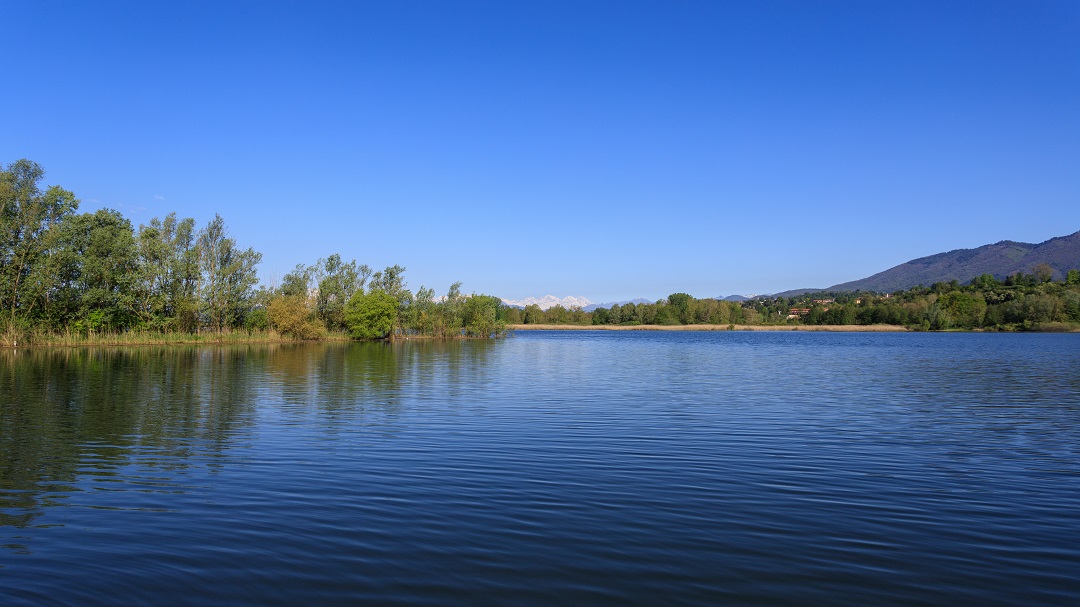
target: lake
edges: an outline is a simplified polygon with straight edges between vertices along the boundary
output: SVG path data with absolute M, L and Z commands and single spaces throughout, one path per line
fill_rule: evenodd
M 1049 605 L 1080 602 L 1080 335 L 1021 334 L 658 332 L 523 332 L 499 341 L 366 343 L 0 351 L 0 601 L 4 606 L 145 604 L 175 605 L 586 605 Z

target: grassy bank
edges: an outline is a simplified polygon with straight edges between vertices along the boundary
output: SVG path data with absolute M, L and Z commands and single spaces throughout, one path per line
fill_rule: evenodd
M 5 335 L 0 343 L 0 349 L 21 348 L 74 347 L 107 347 L 169 345 L 217 345 L 240 344 L 268 344 L 335 341 L 353 341 L 345 332 L 328 332 L 315 339 L 302 340 L 271 330 L 261 331 L 205 332 L 197 334 L 168 332 L 130 331 L 119 333 L 96 333 L 92 334 L 70 333 L 22 333 L 17 336 Z M 425 341 L 486 339 L 472 336 L 444 336 L 399 334 L 390 337 L 388 341 Z
M 121 333 L 36 333 L 24 335 L 22 339 L 6 340 L 0 347 L 61 347 L 108 346 L 181 345 L 209 345 L 296 342 L 293 338 L 284 336 L 275 331 L 248 331 L 187 333 L 140 331 L 128 331 Z M 349 339 L 343 332 L 322 336 L 321 341 L 333 341 Z

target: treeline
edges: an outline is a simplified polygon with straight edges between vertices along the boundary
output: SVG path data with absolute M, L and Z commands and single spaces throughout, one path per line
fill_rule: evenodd
M 758 298 L 740 303 L 696 298 L 684 293 L 677 293 L 655 303 L 618 305 L 589 312 L 557 306 L 545 311 L 534 305 L 505 313 L 510 324 L 617 325 L 679 325 L 698 324 L 721 325 L 900 325 L 919 330 L 980 329 L 1012 331 L 1017 330 L 1071 330 L 1080 328 L 1080 270 L 1069 270 L 1062 281 L 1053 281 L 1054 270 L 1046 265 L 1035 268 L 1032 274 L 1018 273 L 1001 280 L 986 273 L 965 286 L 954 281 L 885 294 L 868 292 L 816 293 L 792 297 Z
M 259 286 L 256 268 L 262 256 L 251 248 L 242 248 L 230 236 L 220 215 L 200 228 L 192 218 L 178 218 L 175 212 L 136 228 L 117 211 L 106 209 L 78 214 L 79 201 L 72 192 L 57 186 L 42 188 L 43 168 L 25 158 L 0 169 L 0 335 L 8 345 L 54 334 L 118 334 L 132 331 L 187 334 L 275 330 L 291 338 L 317 338 L 334 331 L 358 337 L 384 337 L 392 335 L 485 336 L 502 332 L 499 300 L 486 296 L 463 296 L 457 283 L 446 296 L 436 299 L 432 290 L 421 288 L 415 295 L 406 288 L 399 265 L 378 272 L 333 255 L 309 267 L 301 266 L 286 276 L 280 286 Z
M 652 303 L 629 303 L 608 308 L 598 308 L 588 313 L 577 307 L 568 309 L 560 305 L 544 310 L 533 304 L 522 309 L 510 308 L 505 314 L 508 323 L 513 324 L 617 325 L 628 326 L 644 325 L 731 324 L 759 324 L 762 320 L 761 315 L 755 310 L 735 302 L 710 299 L 697 299 L 685 293 L 676 293 L 663 300 Z
M 1007 330 L 1043 330 L 1074 329 L 1080 321 L 1080 270 L 1069 270 L 1062 281 L 1052 281 L 1052 268 L 1043 265 L 1030 274 L 1018 273 L 1001 280 L 987 273 L 962 286 L 957 281 L 937 283 L 929 287 L 921 286 L 883 296 L 870 293 L 860 294 L 834 294 L 826 304 L 821 295 L 795 302 L 767 301 L 761 305 L 775 307 L 781 314 L 784 306 L 809 308 L 799 319 L 804 324 L 895 324 L 923 330 L 974 329 Z
M 506 331 L 505 307 L 497 297 L 483 295 L 462 295 L 460 282 L 453 284 L 444 296 L 436 297 L 434 290 L 421 286 L 415 294 L 407 288 L 403 278 L 404 268 L 396 265 L 374 273 L 367 265 L 358 265 L 355 260 L 345 263 L 337 253 L 310 266 L 299 265 L 284 277 L 281 286 L 269 291 L 264 314 L 261 308 L 253 313 L 256 328 L 271 327 L 285 335 L 301 339 L 316 339 L 330 332 L 343 332 L 354 338 L 375 339 L 392 336 L 459 337 L 487 337 L 500 335 Z
M 79 201 L 71 192 L 57 186 L 41 189 L 44 170 L 32 161 L 20 160 L 0 170 L 0 303 L 3 307 L 0 328 L 12 338 L 41 331 L 106 332 L 141 327 L 149 330 L 195 332 L 202 330 L 221 331 L 243 325 L 253 304 L 256 268 L 262 256 L 250 248 L 240 248 L 230 236 L 220 215 L 199 229 L 192 218 L 177 219 L 175 213 L 134 230 L 131 222 L 114 209 L 78 214 Z

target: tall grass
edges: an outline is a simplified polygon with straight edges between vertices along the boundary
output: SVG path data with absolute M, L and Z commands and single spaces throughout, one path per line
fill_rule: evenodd
M 309 340 L 298 339 L 290 335 L 284 335 L 272 329 L 251 331 L 204 332 L 198 333 L 168 332 L 135 329 L 121 332 L 97 332 L 87 333 L 68 330 L 54 331 L 15 329 L 9 327 L 0 329 L 0 348 L 111 346 L 175 345 L 270 344 L 309 341 L 351 341 L 351 337 L 345 331 L 323 331 L 317 338 Z M 391 339 L 473 339 L 477 337 L 463 335 L 460 330 L 454 335 L 426 335 L 415 333 L 394 335 Z
M 168 345 L 278 343 L 296 341 L 273 330 L 187 333 L 140 330 L 131 330 L 117 333 L 106 332 L 82 333 L 69 331 L 57 332 L 36 332 L 25 335 L 18 342 L 19 346 L 49 346 L 56 347 Z M 328 340 L 337 340 L 348 339 L 344 334 L 327 334 L 323 339 Z M 5 342 L 5 346 L 12 346 L 15 342 Z

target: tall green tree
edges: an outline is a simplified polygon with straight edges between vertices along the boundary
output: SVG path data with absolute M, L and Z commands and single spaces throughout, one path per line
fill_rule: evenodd
M 416 292 L 413 302 L 404 312 L 403 321 L 407 328 L 420 334 L 433 336 L 441 334 L 444 326 L 439 310 L 439 306 L 435 301 L 434 290 L 421 286 Z
M 57 282 L 42 307 L 53 313 L 56 325 L 74 323 L 76 330 L 87 331 L 117 330 L 131 327 L 136 319 L 136 301 L 137 263 L 134 231 L 130 222 L 115 210 L 103 209 L 67 218 L 59 225 L 50 255 L 50 260 L 43 264 L 55 278 Z
M 244 315 L 250 308 L 250 302 L 257 279 L 256 266 L 261 260 L 261 255 L 250 248 L 241 250 L 237 247 L 234 239 L 229 237 L 223 219 L 217 215 L 201 232 L 198 238 L 200 266 L 202 273 L 202 306 L 209 328 L 217 332 L 242 325 Z
M 176 330 L 194 332 L 197 324 L 197 288 L 200 281 L 200 272 L 194 218 L 177 219 L 176 213 L 171 213 L 163 219 L 155 218 L 147 225 L 141 225 L 137 235 L 137 266 L 136 310 L 143 325 L 158 330 Z
M 371 274 L 370 268 L 365 265 L 358 266 L 355 260 L 345 263 L 338 254 L 334 254 L 317 264 L 320 268 L 315 306 L 318 316 L 329 329 L 345 329 L 344 310 L 346 304 L 355 292 L 362 290 Z
M 403 275 L 406 270 L 402 266 L 395 265 L 386 268 L 382 271 L 376 272 L 371 276 L 369 288 L 374 291 L 375 290 L 382 291 L 390 295 L 403 304 L 410 302 L 412 298 L 411 294 L 406 288 Z
M 690 311 L 690 304 L 693 299 L 688 293 L 675 293 L 668 296 L 667 303 L 669 308 L 668 315 L 672 321 L 684 324 L 691 322 Z
M 475 294 L 465 299 L 463 309 L 464 328 L 467 335 L 474 337 L 486 337 L 499 334 L 505 330 L 505 323 L 498 320 L 498 309 L 501 304 L 501 300 L 493 296 L 479 295 Z
M 441 312 L 440 316 L 442 328 L 441 334 L 447 336 L 459 334 L 463 323 L 463 311 L 464 297 L 461 292 L 462 283 L 460 281 L 452 284 L 449 288 L 447 293 L 439 307 Z
M 43 168 L 34 162 L 22 158 L 5 168 L 0 167 L 0 302 L 6 313 L 5 322 L 14 325 L 20 316 L 29 316 L 38 297 L 28 297 L 25 291 L 27 279 L 47 253 L 47 234 L 64 219 L 74 214 L 79 202 L 71 192 L 57 186 L 50 186 L 43 192 L 40 185 L 45 173 Z M 42 287 L 39 292 L 48 290 Z

